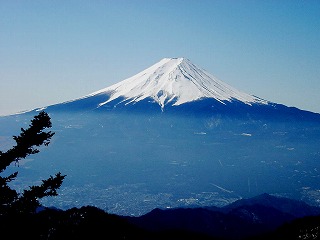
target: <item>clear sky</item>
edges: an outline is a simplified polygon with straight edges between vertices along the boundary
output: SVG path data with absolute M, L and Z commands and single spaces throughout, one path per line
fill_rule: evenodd
M 0 115 L 5 115 L 78 98 L 125 79 L 141 71 L 166 57 L 184 57 L 225 82 L 240 90 L 267 100 L 320 113 L 320 1 L 316 0 L 185 0 L 50 0 L 33 1 L 0 0 Z

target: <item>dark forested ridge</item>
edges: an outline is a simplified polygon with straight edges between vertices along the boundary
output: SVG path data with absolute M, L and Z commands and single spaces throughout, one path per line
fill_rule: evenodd
M 90 206 L 84 206 L 80 208 L 73 208 L 66 210 L 61 210 L 53 208 L 39 208 L 35 214 L 7 216 L 0 218 L 0 228 L 2 235 L 10 236 L 14 239 L 22 238 L 41 239 L 222 239 L 228 240 L 245 239 L 319 239 L 320 219 L 320 209 L 303 204 L 295 200 L 281 199 L 264 194 L 258 197 L 262 200 L 253 204 L 242 203 L 224 208 L 182 208 L 161 210 L 156 209 L 145 215 L 138 217 L 121 216 L 108 213 L 96 207 Z M 275 207 L 267 206 L 265 198 L 271 198 L 275 201 L 283 201 Z M 294 208 L 301 212 L 305 206 L 305 213 L 300 216 L 296 218 Z M 288 210 L 279 211 L 285 201 Z M 309 212 L 312 208 L 314 212 Z
M 183 208 L 160 210 L 162 209 L 156 209 L 140 217 L 129 218 L 129 221 L 142 228 L 152 231 L 167 231 L 177 229 L 199 233 L 213 237 L 225 239 L 244 239 L 257 236 L 261 237 L 274 231 L 283 225 L 286 225 L 288 230 L 291 227 L 290 222 L 296 219 L 301 219 L 311 216 L 320 216 L 320 208 L 307 205 L 303 202 L 286 198 L 275 197 L 268 194 L 263 194 L 253 198 L 240 200 L 221 208 L 214 207 L 202 208 Z M 299 223 L 305 222 L 301 220 Z

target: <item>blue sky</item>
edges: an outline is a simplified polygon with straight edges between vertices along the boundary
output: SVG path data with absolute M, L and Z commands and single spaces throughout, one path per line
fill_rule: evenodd
M 10 114 L 77 98 L 111 85 L 137 73 L 166 57 L 186 57 L 199 67 L 203 68 L 225 82 L 243 91 L 271 101 L 320 113 L 320 1 L 306 0 L 247 1 L 243 0 L 142 0 L 66 1 L 0 0 L 0 115 Z

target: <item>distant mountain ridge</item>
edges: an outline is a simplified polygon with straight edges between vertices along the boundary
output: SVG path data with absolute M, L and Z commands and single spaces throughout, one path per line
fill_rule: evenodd
M 267 207 L 271 207 L 277 209 L 277 210 L 291 215 L 297 218 L 306 217 L 304 216 L 320 215 L 320 208 L 318 207 L 311 206 L 302 201 L 281 197 L 276 197 L 269 194 L 265 193 L 251 198 L 238 200 L 222 208 L 224 211 L 228 212 L 239 207 L 244 206 L 248 206 L 261 205 Z

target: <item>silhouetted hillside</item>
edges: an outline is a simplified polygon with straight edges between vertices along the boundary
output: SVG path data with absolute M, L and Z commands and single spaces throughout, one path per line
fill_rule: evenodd
M 275 197 L 268 194 L 263 194 L 253 198 L 240 200 L 222 208 L 213 207 L 203 208 L 189 208 L 167 209 L 166 210 L 156 209 L 140 217 L 129 217 L 129 221 L 144 229 L 158 232 L 178 229 L 182 231 L 187 231 L 204 234 L 214 237 L 233 239 L 242 239 L 272 232 L 282 225 L 301 217 L 316 215 L 320 214 L 320 208 L 310 206 L 300 201 L 284 198 Z
M 296 218 L 314 215 L 320 215 L 320 208 L 313 206 L 311 206 L 302 201 L 281 197 L 273 196 L 265 193 L 251 198 L 238 200 L 222 208 L 224 211 L 228 212 L 240 207 L 246 206 L 261 205 L 267 207 L 271 207 L 276 209 L 284 213 L 287 213 L 294 216 Z
M 254 198 L 241 200 L 222 208 L 182 208 L 161 210 L 156 209 L 140 217 L 132 217 L 110 214 L 96 207 L 88 206 L 63 210 L 52 208 L 42 208 L 35 214 L 13 215 L 9 217 L 0 216 L 0 230 L 3 236 L 10 236 L 13 240 L 22 238 L 33 239 L 139 239 L 143 240 L 148 239 L 194 239 L 198 240 L 203 239 L 220 240 L 249 239 L 255 240 L 260 239 L 318 239 L 320 226 L 320 216 L 311 216 L 319 213 L 319 208 L 313 207 L 295 200 L 274 197 L 267 194 L 263 194 Z M 306 214 L 311 214 L 302 218 L 295 217 Z
M 138 228 L 129 223 L 124 219 L 118 216 L 106 213 L 104 211 L 94 207 L 86 206 L 88 207 L 77 208 L 73 208 L 65 211 L 53 209 L 46 209 L 36 214 L 30 215 L 17 215 L 10 218 L 4 218 L 0 219 L 0 227 L 2 235 L 7 236 L 11 236 L 12 239 L 20 239 L 24 238 L 31 239 L 97 239 L 101 238 L 116 239 L 138 239 L 136 238 L 144 239 L 146 233 Z

